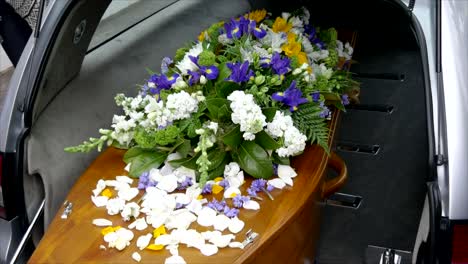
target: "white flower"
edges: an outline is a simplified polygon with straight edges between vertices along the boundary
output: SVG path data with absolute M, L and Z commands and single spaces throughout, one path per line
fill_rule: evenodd
M 300 153 L 304 150 L 306 145 L 307 137 L 299 131 L 296 127 L 292 126 L 286 130 L 284 134 L 284 146 L 276 150 L 276 151 L 280 157 L 294 156 Z
M 182 74 L 186 75 L 188 71 L 189 70 L 194 71 L 198 69 L 198 66 L 191 61 L 190 56 L 196 57 L 203 51 L 203 47 L 201 42 L 200 42 L 195 45 L 187 52 L 182 60 L 176 64 L 176 67 L 180 70 Z
M 287 40 L 286 35 L 282 32 L 274 33 L 271 29 L 267 29 L 267 34 L 264 38 L 259 41 L 266 46 L 267 46 L 271 47 L 271 51 L 281 53 L 282 51 L 281 47 Z
M 128 221 L 132 217 L 137 218 L 140 213 L 140 206 L 137 204 L 133 202 L 131 203 L 126 204 L 122 210 L 121 215 L 123 217 L 124 221 Z
M 233 112 L 231 115 L 232 122 L 236 124 L 240 124 L 240 131 L 245 132 L 243 136 L 245 140 L 251 140 L 255 139 L 255 134 L 263 130 L 263 128 L 266 124 L 266 118 L 263 114 L 260 107 L 256 104 L 252 94 L 246 94 L 242 91 L 234 91 L 226 98 L 231 102 L 230 107 Z
M 344 46 L 343 43 L 341 41 L 337 40 L 337 47 L 336 49 L 338 53 L 338 56 L 347 59 L 345 60 L 350 60 L 352 56 L 353 52 L 353 49 L 348 42 Z
M 143 97 L 142 99 L 141 95 L 136 96 L 138 97 L 133 98 L 130 104 L 131 108 L 135 110 L 136 109 L 139 107 L 143 100 Z
M 191 95 L 184 91 L 178 92 L 180 93 L 170 94 L 167 98 L 166 105 L 167 109 L 171 112 L 171 116 L 170 121 L 185 119 L 190 117 L 190 115 L 198 110 L 198 103 L 197 99 L 192 97 Z
M 107 212 L 110 215 L 115 215 L 119 213 L 124 208 L 125 204 L 125 200 L 117 197 L 118 198 L 109 199 L 106 206 Z
M 308 25 L 309 23 L 310 17 L 310 13 L 308 9 L 304 7 L 302 7 L 303 15 L 301 17 L 302 20 L 305 25 Z
M 222 44 L 225 45 L 230 44 L 234 41 L 233 40 L 228 38 L 226 34 L 222 34 L 218 37 L 218 41 Z
M 316 64 L 312 64 L 313 72 L 314 72 L 316 76 L 322 75 L 326 77 L 324 78 L 330 79 L 333 73 L 333 69 L 330 69 L 325 66 L 325 64 L 321 63 L 323 64 L 318 65 Z
M 225 166 L 224 174 L 224 178 L 228 181 L 230 187 L 234 187 L 238 188 L 239 187 L 244 183 L 244 174 L 242 170 L 241 172 L 239 165 L 235 162 L 231 162 Z
M 276 111 L 275 115 L 272 121 L 273 122 L 267 123 L 267 127 L 265 131 L 271 136 L 275 138 L 283 137 L 286 130 L 293 126 L 293 121 L 291 117 L 291 116 L 286 115 L 281 111 Z

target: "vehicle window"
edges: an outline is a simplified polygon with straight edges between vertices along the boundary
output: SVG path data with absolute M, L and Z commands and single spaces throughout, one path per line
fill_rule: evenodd
M 94 34 L 88 49 L 89 52 L 97 48 L 107 42 L 149 17 L 175 3 L 180 0 L 160 0 L 156 1 L 148 0 L 113 0 L 110 4 L 103 16 Z

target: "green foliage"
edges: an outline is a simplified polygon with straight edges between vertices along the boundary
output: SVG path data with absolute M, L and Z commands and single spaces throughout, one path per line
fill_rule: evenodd
M 67 152 L 72 153 L 76 153 L 81 152 L 86 153 L 96 148 L 100 151 L 104 145 L 107 140 L 106 138 L 94 138 L 90 137 L 89 141 L 85 141 L 81 144 L 76 146 L 68 147 L 64 149 Z
M 220 98 L 211 98 L 206 100 L 205 104 L 210 114 L 211 120 L 218 121 L 231 118 L 230 117 L 231 112 L 229 106 L 230 102 L 226 99 Z
M 268 134 L 263 130 L 256 134 L 255 141 L 256 143 L 265 149 L 271 150 L 275 150 L 281 147 L 281 145 Z
M 293 113 L 292 117 L 295 125 L 303 134 L 307 136 L 308 140 L 312 143 L 316 142 L 319 145 L 324 148 L 327 153 L 329 153 L 328 139 L 329 137 L 329 131 L 326 120 L 318 115 L 323 111 L 319 105 L 311 103 L 307 103 L 302 105 L 298 110 Z
M 222 136 L 222 139 L 223 143 L 231 147 L 236 147 L 241 143 L 242 139 L 242 133 L 240 130 L 240 125 L 237 125 L 232 128 L 233 129 L 228 130 L 226 134 Z
M 159 168 L 166 159 L 168 154 L 166 153 L 153 150 L 149 150 L 137 147 L 134 147 L 126 152 L 124 156 L 124 160 L 127 164 L 131 162 L 129 174 L 132 177 L 138 178 L 143 172 L 151 170 L 153 168 Z
M 237 159 L 240 167 L 247 173 L 255 178 L 262 178 L 266 179 L 273 176 L 273 165 L 271 160 L 266 151 L 262 147 L 251 141 L 244 141 L 239 147 Z
M 209 66 L 214 65 L 216 60 L 216 56 L 212 51 L 208 50 L 204 50 L 199 56 L 199 60 L 198 61 L 199 65 L 204 66 Z
M 134 139 L 137 145 L 143 148 L 149 149 L 153 148 L 157 145 L 156 136 L 156 132 L 154 131 L 147 131 L 146 129 L 142 128 L 138 128 L 135 133 L 134 135 Z
M 180 131 L 178 127 L 173 125 L 171 126 L 166 127 L 166 128 L 161 130 L 157 130 L 154 135 L 154 139 L 157 145 L 164 146 L 174 143 L 175 143 L 179 135 Z
M 189 49 L 185 47 L 178 49 L 176 52 L 174 59 L 176 61 L 180 61 L 184 58 L 186 53 L 187 53 Z
M 320 30 L 319 34 L 319 38 L 326 43 L 328 48 L 331 49 L 335 49 L 336 47 L 336 43 L 338 35 L 337 31 L 333 28 L 329 28 L 328 30 Z
M 339 58 L 337 50 L 335 48 L 333 49 L 329 48 L 328 51 L 329 51 L 329 55 L 325 60 L 325 65 L 329 68 L 334 68 L 338 64 Z

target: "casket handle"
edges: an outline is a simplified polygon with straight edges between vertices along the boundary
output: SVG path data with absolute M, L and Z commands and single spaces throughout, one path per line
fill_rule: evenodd
M 347 178 L 348 174 L 347 168 L 345 163 L 344 162 L 336 153 L 332 152 L 329 158 L 328 163 L 328 168 L 332 169 L 338 173 L 338 176 L 330 180 L 325 181 L 322 186 L 322 198 L 326 198 L 328 197 L 340 189 L 344 184 Z

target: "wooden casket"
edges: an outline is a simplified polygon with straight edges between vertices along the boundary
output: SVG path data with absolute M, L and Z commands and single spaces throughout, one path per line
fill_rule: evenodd
M 273 200 L 268 199 L 265 194 L 260 194 L 264 199 L 260 202 L 261 208 L 257 211 L 243 210 L 240 217 L 245 223 L 243 230 L 236 235 L 236 241 L 244 241 L 247 231 L 252 230 L 260 235 L 244 249 L 230 248 L 220 249 L 218 253 L 209 257 L 204 256 L 197 249 L 180 246 L 179 253 L 187 263 L 313 263 L 320 222 L 320 202 L 341 187 L 347 178 L 347 169 L 342 160 L 335 154 L 328 155 L 320 146 L 312 145 L 307 148 L 304 154 L 295 158 L 292 163 L 298 174 L 294 181 L 294 186 L 272 191 Z M 108 216 L 105 208 L 96 208 L 90 199 L 91 191 L 99 179 L 114 179 L 116 175 L 126 175 L 122 158 L 124 151 L 113 148 L 109 148 L 98 157 L 78 180 L 71 190 L 66 199 L 73 204 L 73 209 L 67 219 L 62 219 L 63 206 L 53 220 L 43 238 L 29 261 L 31 263 L 130 263 L 134 262 L 131 256 L 133 252 L 140 252 L 143 263 L 163 263 L 170 254 L 167 250 L 154 251 L 137 249 L 135 241 L 138 236 L 148 233 L 150 231 L 134 231 L 135 237 L 130 246 L 121 251 L 114 249 L 100 249 L 100 245 L 106 245 L 100 232 L 102 228 L 92 225 L 92 219 L 103 218 L 111 220 L 114 226 L 118 225 L 127 226 L 120 215 Z M 330 145 L 332 145 L 340 113 L 335 110 L 330 123 Z M 327 168 L 335 170 L 339 176 L 330 180 L 325 180 Z M 247 176 L 247 183 L 242 187 L 249 186 L 251 179 Z M 223 193 L 214 196 L 220 199 Z M 196 230 L 205 230 L 201 226 Z

